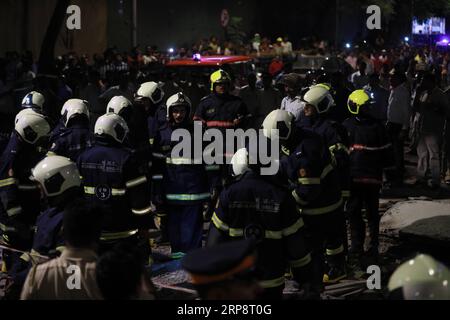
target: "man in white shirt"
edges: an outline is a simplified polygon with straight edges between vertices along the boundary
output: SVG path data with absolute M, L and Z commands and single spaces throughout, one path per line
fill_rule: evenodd
M 299 120 L 303 113 L 304 105 L 299 92 L 301 87 L 301 79 L 300 75 L 293 73 L 286 75 L 283 80 L 285 86 L 285 90 L 288 95 L 282 100 L 280 109 L 289 112 L 294 116 L 296 121 Z

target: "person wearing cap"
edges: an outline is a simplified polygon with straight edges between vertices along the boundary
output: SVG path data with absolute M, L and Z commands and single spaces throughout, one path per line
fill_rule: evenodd
M 285 282 L 285 270 L 290 266 L 295 281 L 305 290 L 309 289 L 312 273 L 311 252 L 303 239 L 304 225 L 303 219 L 295 208 L 295 201 L 289 192 L 276 180 L 275 176 L 264 176 L 259 165 L 252 165 L 256 155 L 249 155 L 247 149 L 239 149 L 232 159 L 232 166 L 235 179 L 221 194 L 215 208 L 211 223 L 207 242 L 207 246 L 212 248 L 220 243 L 242 239 L 251 239 L 257 242 L 258 259 L 256 263 L 256 273 L 261 286 L 264 290 L 260 297 L 264 299 L 282 299 Z
M 302 84 L 300 75 L 293 73 L 285 75 L 282 81 L 285 87 L 285 91 L 287 95 L 282 101 L 280 109 L 288 112 L 292 114 L 296 120 L 300 119 L 303 113 L 304 105 L 300 95 L 300 91 Z
M 242 240 L 223 243 L 210 248 L 204 248 L 193 251 L 184 257 L 182 261 L 182 267 L 188 272 L 191 282 L 194 286 L 199 296 L 203 300 L 256 300 L 261 290 L 253 271 L 255 267 L 257 259 L 254 242 L 249 240 Z
M 159 128 L 155 137 L 154 152 L 160 154 L 158 162 L 162 161 L 162 197 L 162 204 L 158 204 L 164 208 L 159 210 L 167 213 L 167 230 L 172 252 L 172 258 L 177 259 L 192 250 L 202 246 L 203 221 L 203 210 L 208 207 L 211 197 L 205 168 L 200 159 L 195 159 L 195 154 L 171 154 L 178 141 L 172 141 L 176 130 L 184 130 L 193 135 L 194 129 L 190 118 L 191 102 L 189 98 L 180 92 L 167 99 L 167 119 L 165 124 Z M 194 150 L 193 143 L 190 150 Z M 185 137 L 181 137 L 181 142 Z
M 419 254 L 416 257 L 405 262 L 398 267 L 391 276 L 388 283 L 388 298 L 391 300 L 450 300 L 450 272 L 449 268 L 429 255 Z

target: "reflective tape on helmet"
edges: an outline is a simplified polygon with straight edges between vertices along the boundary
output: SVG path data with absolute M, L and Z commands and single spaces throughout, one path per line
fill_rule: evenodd
M 298 204 L 302 205 L 303 206 L 309 205 L 308 204 L 308 202 L 301 199 L 299 195 L 297 194 L 296 190 L 293 190 L 292 195 Z
M 343 200 L 341 197 L 340 200 L 334 204 L 326 207 L 317 208 L 313 208 L 301 209 L 301 213 L 307 215 L 320 215 L 329 213 L 334 211 L 341 207 L 343 204 Z
M 127 238 L 134 235 L 138 233 L 138 229 L 134 230 L 113 233 L 107 232 L 102 232 L 100 239 L 102 241 L 107 241 L 123 239 Z
M 290 236 L 290 235 L 294 234 L 304 226 L 304 222 L 302 218 L 300 218 L 291 226 L 282 230 L 282 235 L 286 237 Z
M 111 195 L 114 196 L 124 196 L 126 193 L 126 189 L 120 189 L 112 188 L 111 191 Z M 91 187 L 85 186 L 84 189 L 85 194 L 94 195 L 96 195 L 95 189 L 96 189 L 95 187 Z
M 223 231 L 228 232 L 230 228 L 229 227 L 227 224 L 220 220 L 215 212 L 214 212 L 213 216 L 211 221 L 212 221 L 216 228 Z
M 334 249 L 326 249 L 326 255 L 331 256 L 337 255 L 344 252 L 344 248 L 343 245 L 339 246 L 338 248 Z
M 189 165 L 193 164 L 193 160 L 188 158 L 166 158 L 166 164 L 179 165 Z
M 3 187 L 12 185 L 16 183 L 16 179 L 12 178 L 6 178 L 8 179 L 0 180 L 0 187 Z
M 9 217 L 15 216 L 21 213 L 22 212 L 22 208 L 19 206 L 15 207 L 14 207 L 6 210 Z
M 144 176 L 142 176 L 135 179 L 130 180 L 126 182 L 126 187 L 128 188 L 132 188 L 140 185 L 147 182 L 147 178 Z
M 271 288 L 279 287 L 285 284 L 285 280 L 284 276 L 282 277 L 270 280 L 261 281 L 259 282 L 260 286 L 264 289 Z
M 311 254 L 309 253 L 304 257 L 300 259 L 292 261 L 289 262 L 290 266 L 294 268 L 299 268 L 304 267 L 309 264 L 312 260 Z
M 148 213 L 152 213 L 151 212 L 152 207 L 150 205 L 149 207 L 142 209 L 132 209 L 132 212 L 136 215 L 141 215 L 139 216 L 150 214 Z
M 203 193 L 199 194 L 167 194 L 166 197 L 167 200 L 178 201 L 192 201 L 205 200 L 210 199 L 211 195 L 210 193 Z

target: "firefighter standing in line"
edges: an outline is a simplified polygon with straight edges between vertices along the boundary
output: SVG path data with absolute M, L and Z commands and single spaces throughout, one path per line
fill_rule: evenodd
M 76 161 L 79 155 L 87 148 L 91 147 L 93 143 L 93 138 L 90 131 L 89 114 L 87 102 L 76 99 L 71 99 L 65 103 L 64 108 L 66 111 L 63 121 L 65 126 L 65 130 L 54 138 L 53 142 L 49 150 L 49 155 L 54 154 L 69 158 L 73 161 Z
M 210 197 L 207 174 L 200 158 L 196 164 L 194 156 L 181 154 L 174 157 L 171 150 L 179 141 L 172 141 L 172 137 L 175 130 L 182 129 L 193 135 L 193 126 L 190 117 L 191 101 L 181 92 L 174 95 L 167 100 L 167 123 L 160 127 L 155 138 L 155 152 L 159 152 L 164 156 L 165 162 L 163 170 L 163 192 L 165 207 L 168 217 L 167 222 L 168 234 L 172 251 L 172 258 L 177 259 L 182 257 L 191 250 L 199 248 L 202 244 L 203 222 L 203 209 L 209 205 Z M 193 146 L 190 151 L 194 150 Z
M 95 145 L 80 155 L 77 163 L 83 182 L 85 197 L 90 201 L 105 208 L 107 215 L 103 217 L 101 243 L 103 252 L 121 241 L 128 241 L 140 246 L 145 254 L 150 254 L 148 238 L 148 229 L 151 219 L 151 209 L 146 176 L 147 171 L 142 162 L 136 159 L 136 155 L 132 150 L 125 148 L 123 144 L 129 131 L 125 120 L 117 115 L 110 113 L 98 118 L 95 127 Z
M 219 129 L 225 138 L 225 129 L 236 129 L 244 126 L 244 120 L 247 115 L 247 109 L 241 98 L 231 95 L 232 80 L 228 73 L 222 70 L 219 70 L 211 74 L 210 80 L 212 93 L 202 99 L 196 110 L 194 117 L 194 121 L 201 121 L 206 129 Z M 224 181 L 228 173 L 227 166 L 218 164 L 205 166 L 208 173 L 211 194 L 214 204 L 223 188 Z M 223 165 L 230 162 L 232 155 L 228 155 L 224 154 L 219 156 L 223 159 Z M 230 143 L 235 143 L 231 141 L 223 141 L 223 147 Z M 210 218 L 210 212 L 206 218 Z M 207 153 L 211 151 L 205 150 Z
M 26 277 L 31 266 L 36 265 L 45 261 L 42 257 L 53 257 L 58 256 L 64 249 L 64 241 L 62 229 L 64 209 L 82 196 L 81 179 L 76 164 L 67 158 L 59 156 L 48 156 L 41 161 L 31 170 L 32 174 L 31 179 L 40 186 L 43 196 L 46 199 L 48 206 L 38 217 L 36 221 L 36 227 L 31 252 L 22 254 L 18 263 L 12 267 L 8 272 L 13 278 L 13 286 L 7 291 L 11 298 L 18 297 Z
M 393 153 L 385 127 L 378 121 L 370 116 L 372 101 L 368 93 L 363 90 L 356 90 L 350 96 L 348 102 L 349 111 L 355 116 L 343 122 L 347 130 L 350 144 L 351 195 L 347 205 L 347 210 L 349 215 L 351 234 L 351 245 L 350 252 L 352 260 L 357 267 L 364 252 L 364 246 L 366 230 L 361 211 L 365 204 L 370 238 L 368 256 L 376 260 L 378 256 L 379 234 L 379 195 L 382 184 L 383 168 L 388 166 Z
M 45 155 L 40 146 L 47 146 L 47 140 L 50 133 L 50 125 L 43 115 L 35 113 L 21 113 L 16 120 L 15 126 L 15 130 L 11 136 L 8 145 L 0 158 L 0 197 L 1 201 L 0 210 L 0 229 L 3 237 L 0 241 L 16 249 L 23 250 L 29 250 L 31 246 L 32 242 L 33 229 L 36 219 L 40 212 L 40 206 L 41 200 L 39 188 L 30 180 L 31 170 Z M 14 264 L 14 260 L 19 257 L 15 254 L 11 254 L 11 260 L 5 259 L 8 268 L 8 263 Z
M 223 190 L 220 196 L 212 218 L 207 246 L 212 247 L 220 243 L 245 238 L 257 241 L 258 245 L 257 249 L 258 257 L 256 265 L 256 273 L 261 286 L 264 290 L 261 299 L 282 299 L 285 282 L 285 272 L 287 265 L 291 267 L 294 278 L 303 289 L 308 290 L 312 271 L 311 254 L 306 246 L 303 236 L 303 220 L 296 210 L 294 200 L 283 186 L 277 184 L 273 176 L 261 176 L 258 166 L 254 168 L 249 165 L 249 156 L 246 149 L 239 149 L 232 159 L 232 166 L 236 181 Z
M 313 248 L 313 262 L 315 266 L 314 284 L 320 287 L 322 282 L 336 282 L 346 277 L 345 258 L 341 228 L 337 228 L 341 222 L 343 202 L 338 175 L 333 165 L 331 155 L 328 149 L 323 143 L 321 137 L 313 132 L 304 130 L 295 126 L 292 114 L 281 110 L 276 110 L 268 115 L 263 124 L 265 136 L 270 139 L 279 139 L 281 144 L 281 150 L 284 156 L 281 160 L 281 172 L 285 180 L 289 182 L 293 196 L 307 228 L 307 234 Z M 326 251 L 328 270 L 325 271 L 324 248 Z M 276 129 L 280 132 L 277 136 Z

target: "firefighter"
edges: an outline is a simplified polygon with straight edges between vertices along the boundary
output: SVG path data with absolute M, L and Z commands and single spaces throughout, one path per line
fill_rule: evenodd
M 243 239 L 252 239 L 258 243 L 257 253 L 256 274 L 264 291 L 261 298 L 266 299 L 281 299 L 285 283 L 285 272 L 288 262 L 297 283 L 307 289 L 312 271 L 311 254 L 307 247 L 303 237 L 303 219 L 295 209 L 295 201 L 283 186 L 277 184 L 272 176 L 262 176 L 257 165 L 251 167 L 248 153 L 246 149 L 239 149 L 232 159 L 232 167 L 236 180 L 225 189 L 221 194 L 214 210 L 207 243 L 207 247 L 213 247 L 219 243 Z
M 98 118 L 95 127 L 95 145 L 81 154 L 77 162 L 80 173 L 83 178 L 84 193 L 87 200 L 97 205 L 103 206 L 108 214 L 103 218 L 101 242 L 103 252 L 119 242 L 124 241 L 134 243 L 140 246 L 145 253 L 149 255 L 148 229 L 151 211 L 149 195 L 147 188 L 146 168 L 141 161 L 136 159 L 136 155 L 132 150 L 125 148 L 123 144 L 129 131 L 128 127 L 124 119 L 117 115 L 110 113 Z
M 450 300 L 450 290 L 449 286 L 450 278 L 450 270 L 444 265 L 429 255 L 419 254 L 415 258 L 405 262 L 397 268 L 390 278 L 388 285 L 389 294 L 388 296 L 390 300 Z
M 148 142 L 152 145 L 154 141 L 154 137 L 159 126 L 164 124 L 166 121 L 166 107 L 164 103 L 165 92 L 163 90 L 156 82 L 146 82 L 141 85 L 137 92 L 135 96 L 135 105 L 140 106 L 146 111 L 145 118 L 147 125 L 146 127 L 148 132 Z
M 66 111 L 63 121 L 64 121 L 65 128 L 59 136 L 55 137 L 49 151 L 49 155 L 58 155 L 69 158 L 73 161 L 76 161 L 79 155 L 87 148 L 91 147 L 93 143 L 93 138 L 90 132 L 89 114 L 87 102 L 76 99 L 71 99 L 65 103 L 64 108 Z
M 334 164 L 340 176 L 342 193 L 344 198 L 348 198 L 349 194 L 349 161 L 347 135 L 345 128 L 336 122 L 328 120 L 328 113 L 334 105 L 334 100 L 330 92 L 330 87 L 325 84 L 319 84 L 310 88 L 302 98 L 305 104 L 304 111 L 304 117 L 297 124 L 304 129 L 311 130 L 321 136 L 324 142 L 329 149 L 332 155 Z
M 351 194 L 347 206 L 349 217 L 351 233 L 351 246 L 350 251 L 353 261 L 358 265 L 361 257 L 364 252 L 364 245 L 366 232 L 361 210 L 365 204 L 370 238 L 368 256 L 376 259 L 378 255 L 379 235 L 379 195 L 382 184 L 383 168 L 388 166 L 393 153 L 385 127 L 377 120 L 372 118 L 370 109 L 373 104 L 369 94 L 363 90 L 356 90 L 350 96 L 348 102 L 348 109 L 354 116 L 343 123 L 347 130 L 350 147 L 350 162 Z
M 172 251 L 172 258 L 177 259 L 182 257 L 191 250 L 201 247 L 202 243 L 203 223 L 203 209 L 209 205 L 210 195 L 206 172 L 200 158 L 196 162 L 194 156 L 182 154 L 172 156 L 172 148 L 181 141 L 172 141 L 174 130 L 181 129 L 193 135 L 193 125 L 189 116 L 191 108 L 191 103 L 189 98 L 180 92 L 170 97 L 167 101 L 167 119 L 166 124 L 160 127 L 155 138 L 155 151 L 163 155 L 165 162 L 163 169 L 163 190 L 165 210 L 168 216 L 167 222 L 168 234 Z M 194 150 L 192 144 L 190 152 Z
M 59 255 L 64 248 L 64 241 L 62 230 L 63 215 L 65 208 L 82 195 L 81 188 L 81 180 L 76 164 L 67 158 L 59 156 L 49 156 L 40 161 L 31 171 L 32 173 L 31 180 L 38 184 L 47 202 L 48 206 L 37 218 L 35 232 L 31 252 L 22 254 L 18 263 L 11 267 L 8 273 L 14 278 L 14 285 L 9 291 L 9 295 L 13 296 L 19 293 L 29 270 L 32 265 L 36 265 L 45 261 L 43 257 L 54 257 Z
M 44 97 L 41 93 L 34 91 L 32 91 L 25 95 L 25 96 L 22 101 L 21 106 L 22 109 L 30 108 L 34 110 L 39 113 L 43 113 L 44 109 L 45 98 Z
M 223 70 L 218 70 L 211 74 L 210 78 L 211 86 L 211 94 L 203 98 L 196 110 L 194 117 L 194 121 L 201 121 L 206 129 L 219 129 L 225 138 L 225 129 L 236 129 L 244 126 L 247 115 L 247 109 L 241 98 L 231 95 L 232 80 L 228 73 Z M 225 179 L 227 175 L 227 167 L 223 165 L 231 160 L 232 154 L 228 155 L 224 154 L 220 156 L 224 163 L 205 166 L 208 173 L 211 194 L 214 203 L 223 187 Z M 224 147 L 229 143 L 235 143 L 231 141 L 223 141 Z M 212 151 L 204 150 L 207 153 Z M 206 219 L 210 218 L 210 213 Z
M 295 126 L 292 114 L 281 110 L 276 110 L 269 114 L 263 123 L 264 135 L 270 139 L 278 139 L 281 145 L 282 157 L 280 161 L 281 173 L 285 180 L 290 183 L 292 195 L 297 203 L 297 207 L 303 218 L 307 228 L 309 240 L 313 249 L 313 258 L 315 266 L 314 284 L 318 286 L 323 282 L 336 282 L 346 277 L 345 256 L 341 229 L 336 227 L 340 225 L 342 217 L 342 207 L 343 203 L 338 174 L 333 165 L 331 154 L 328 149 L 323 143 L 321 137 L 314 132 L 305 130 Z M 325 271 L 324 254 L 325 247 L 328 266 Z
M 40 146 L 47 145 L 47 140 L 50 133 L 50 125 L 43 115 L 35 113 L 21 113 L 15 124 L 15 129 L 9 141 L 8 145 L 0 158 L 0 197 L 1 201 L 0 210 L 0 228 L 2 235 L 1 242 L 16 249 L 22 250 L 26 250 L 30 249 L 32 243 L 33 229 L 36 219 L 40 211 L 40 192 L 38 187 L 30 180 L 31 170 L 45 155 Z M 10 260 L 5 259 L 9 268 L 9 261 L 13 265 L 17 255 L 12 254 Z
M 71 105 L 73 103 L 88 103 L 83 100 L 77 99 L 69 99 L 63 105 L 61 109 L 59 121 L 53 126 L 52 124 L 52 131 L 50 135 L 49 141 L 50 145 L 52 145 L 66 129 L 65 121 L 67 114 L 67 106 Z

